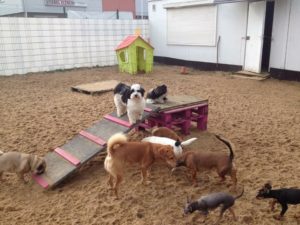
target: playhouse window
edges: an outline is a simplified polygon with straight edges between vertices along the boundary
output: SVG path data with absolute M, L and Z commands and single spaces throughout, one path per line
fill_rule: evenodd
M 143 49 L 143 57 L 145 61 L 146 59 L 146 49 Z
M 128 61 L 128 53 L 126 49 L 124 52 L 123 50 L 120 54 L 120 57 L 121 61 L 127 63 Z
M 187 45 L 215 46 L 216 40 L 216 33 L 217 11 L 217 6 L 207 5 L 209 6 L 195 6 L 179 8 L 167 8 L 167 36 L 168 44 Z

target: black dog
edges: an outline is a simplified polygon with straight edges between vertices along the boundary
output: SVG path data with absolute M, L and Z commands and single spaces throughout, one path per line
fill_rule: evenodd
M 147 95 L 146 98 L 146 102 L 149 103 L 153 104 L 154 103 L 158 103 L 162 104 L 166 102 L 167 100 L 167 86 L 165 85 L 160 85 L 155 88 L 150 90 Z
M 270 183 L 266 183 L 263 187 L 263 188 L 259 190 L 257 195 L 256 198 L 258 199 L 273 198 L 274 200 L 271 204 L 271 208 L 272 212 L 274 209 L 274 205 L 277 203 L 281 204 L 282 209 L 280 215 L 276 216 L 275 218 L 279 220 L 281 220 L 283 217 L 288 208 L 288 204 L 294 204 L 292 205 L 300 204 L 300 189 L 292 188 L 284 188 L 280 189 L 272 190 L 272 187 Z

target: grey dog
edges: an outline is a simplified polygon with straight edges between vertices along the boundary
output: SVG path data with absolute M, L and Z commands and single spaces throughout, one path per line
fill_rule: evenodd
M 217 224 L 222 217 L 224 212 L 228 209 L 232 215 L 235 221 L 236 217 L 234 212 L 232 208 L 231 208 L 234 204 L 236 199 L 240 198 L 243 195 L 244 191 L 244 187 L 243 190 L 240 195 L 239 195 L 235 197 L 225 192 L 213 193 L 202 197 L 196 201 L 191 202 L 188 198 L 187 203 L 184 209 L 184 215 L 192 213 L 197 210 L 199 211 L 206 216 L 208 215 L 210 209 L 211 210 L 215 209 L 220 206 L 221 206 L 221 211 L 218 219 Z

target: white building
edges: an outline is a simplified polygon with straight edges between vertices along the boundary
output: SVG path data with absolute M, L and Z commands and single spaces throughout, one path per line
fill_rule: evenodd
M 102 0 L 63 0 L 65 1 L 57 0 L 0 0 L 0 16 L 17 16 L 24 17 L 22 16 L 34 17 L 66 17 L 68 10 L 86 12 L 102 12 Z
M 148 11 L 150 27 L 150 39 L 151 43 L 155 48 L 155 61 L 172 64 L 190 66 L 207 70 L 227 70 L 231 71 L 242 70 L 250 71 L 258 73 L 268 71 L 274 77 L 281 79 L 285 79 L 300 80 L 300 0 L 276 0 L 270 1 L 262 0 L 258 1 L 246 0 L 151 0 L 148 5 Z

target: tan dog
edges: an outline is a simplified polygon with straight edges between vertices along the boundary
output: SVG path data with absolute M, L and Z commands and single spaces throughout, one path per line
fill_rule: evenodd
M 194 186 L 197 186 L 197 172 L 203 169 L 211 169 L 215 168 L 222 181 L 224 181 L 226 175 L 230 175 L 235 187 L 237 182 L 236 173 L 236 169 L 233 164 L 234 154 L 233 150 L 234 148 L 233 144 L 228 140 L 223 137 L 216 135 L 217 138 L 227 145 L 228 149 L 229 147 L 230 154 L 222 153 L 194 151 L 189 151 L 184 153 L 180 159 L 176 162 L 176 167 L 183 166 L 187 167 L 191 173 L 192 179 Z M 175 167 L 173 170 L 174 171 Z
M 114 191 L 117 198 L 118 198 L 118 187 L 123 178 L 123 174 L 125 169 L 125 163 L 133 164 L 135 163 L 140 164 L 141 168 L 142 178 L 141 182 L 145 184 L 147 179 L 148 171 L 153 163 L 160 160 L 165 162 L 173 167 L 175 166 L 176 161 L 172 146 L 168 146 L 146 142 L 128 142 L 127 138 L 124 134 L 118 133 L 110 138 L 107 143 L 107 155 L 105 159 L 104 164 L 105 169 L 109 174 L 108 183 Z
M 153 136 L 164 137 L 172 139 L 176 141 L 179 140 L 181 142 L 184 140 L 175 132 L 169 128 L 165 127 L 157 127 L 159 128 L 154 128 L 151 133 L 152 133 Z
M 4 171 L 5 172 L 17 173 L 18 177 L 25 182 L 27 182 L 26 181 L 24 177 L 25 174 L 31 172 L 34 174 L 41 175 L 39 174 L 45 173 L 44 172 L 46 168 L 46 163 L 44 159 L 40 157 L 34 155 L 16 152 L 10 152 L 4 153 L 0 151 L 0 179 L 2 179 L 2 175 Z

